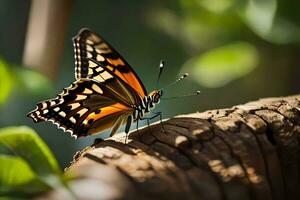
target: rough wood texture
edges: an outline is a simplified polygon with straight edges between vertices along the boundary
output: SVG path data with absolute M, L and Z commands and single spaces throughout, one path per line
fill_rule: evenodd
M 164 121 L 164 126 L 167 132 L 163 133 L 159 124 L 133 132 L 129 136 L 128 145 L 124 144 L 124 133 L 97 143 L 87 148 L 77 155 L 66 173 L 77 177 L 70 185 L 78 199 L 165 199 L 238 200 L 257 199 L 261 200 L 274 199 L 300 199 L 300 95 L 287 97 L 263 99 L 227 109 L 215 110 L 181 116 Z M 63 194 L 55 192 L 47 195 L 54 197 Z M 68 195 L 64 194 L 66 200 Z

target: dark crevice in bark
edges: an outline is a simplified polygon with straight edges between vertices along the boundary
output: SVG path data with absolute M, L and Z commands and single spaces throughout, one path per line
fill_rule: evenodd
M 107 164 L 104 160 L 98 157 L 88 153 L 84 154 L 84 156 L 85 157 L 96 162 L 103 164 Z
M 271 129 L 268 125 L 266 131 L 266 136 L 269 142 L 275 146 L 276 144 L 275 137 L 274 139 L 274 134 L 272 128 Z
M 266 135 L 268 139 L 268 140 L 272 145 L 276 146 L 277 142 L 274 137 L 274 133 L 273 130 L 270 125 L 268 121 L 267 121 L 262 117 L 259 115 L 255 113 L 253 114 L 255 115 L 265 122 L 267 125 L 266 131 Z M 283 182 L 283 186 L 284 196 L 286 200 L 287 195 L 286 182 L 284 174 L 285 173 L 283 169 L 281 160 L 280 153 L 278 150 L 278 148 L 276 148 L 276 152 L 280 161 L 280 163 L 279 161 L 280 166 L 279 168 L 281 172 L 281 177 Z
M 255 115 L 261 119 L 263 121 L 264 121 L 267 126 L 266 129 L 265 133 L 268 140 L 271 144 L 275 146 L 277 142 L 275 140 L 273 131 L 269 124 L 269 122 L 268 122 L 262 117 L 254 112 L 251 112 L 251 114 Z
M 270 194 L 272 199 L 274 198 L 274 193 L 273 184 L 270 177 L 269 166 L 268 162 L 267 161 L 266 154 L 263 148 L 263 146 L 260 140 L 257 135 L 257 134 L 254 129 L 250 127 L 246 122 L 246 120 L 242 114 L 236 113 L 235 114 L 242 118 L 241 122 L 244 124 L 255 139 L 256 142 L 259 149 L 260 154 L 262 158 L 264 165 L 264 169 L 266 176 L 267 182 L 270 190 Z

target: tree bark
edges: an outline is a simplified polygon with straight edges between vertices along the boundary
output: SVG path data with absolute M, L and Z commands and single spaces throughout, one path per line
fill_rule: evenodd
M 164 199 L 239 200 L 256 199 L 260 200 L 273 199 L 300 199 L 300 95 L 286 97 L 262 99 L 226 109 L 212 110 L 200 113 L 179 116 L 162 122 L 166 132 L 162 132 L 160 122 L 130 133 L 128 143 L 124 144 L 125 137 L 124 133 L 109 138 L 103 141 L 98 141 L 77 154 L 72 163 L 65 173 L 76 177 L 70 183 L 70 187 L 78 199 Z M 69 198 L 66 193 L 55 191 L 43 197 L 62 197 Z

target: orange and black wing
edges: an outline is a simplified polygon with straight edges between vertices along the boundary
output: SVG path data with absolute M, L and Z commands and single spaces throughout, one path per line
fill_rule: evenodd
M 144 97 L 147 93 L 145 88 L 143 84 L 137 75 L 134 71 L 126 61 L 114 48 L 101 37 L 95 33 L 92 32 L 88 29 L 85 28 L 79 31 L 78 35 L 73 38 L 74 47 L 75 55 L 75 66 L 76 64 L 75 75 L 76 79 L 86 78 L 93 79 L 97 81 L 98 77 L 98 73 L 102 70 L 91 65 L 90 60 L 94 60 L 99 63 L 99 67 L 108 69 L 121 79 L 131 87 L 133 88 L 136 93 L 140 97 Z
M 111 90 L 104 84 L 88 79 L 82 79 L 75 82 L 54 99 L 49 100 L 38 103 L 36 109 L 26 115 L 30 117 L 36 122 L 45 121 L 51 121 L 66 132 L 70 132 L 73 137 L 81 137 L 100 132 L 109 128 L 113 128 L 113 133 L 115 133 L 120 125 L 122 125 L 126 118 L 132 113 L 132 109 L 128 103 L 117 94 Z

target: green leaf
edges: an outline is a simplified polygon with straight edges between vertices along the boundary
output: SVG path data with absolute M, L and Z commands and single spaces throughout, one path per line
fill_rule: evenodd
M 19 127 L 14 127 L 4 128 L 0 129 L 0 150 L 5 148 L 7 151 L 1 151 L 0 154 L 6 153 L 10 150 L 10 155 L 14 155 L 19 159 L 21 159 L 25 162 L 41 181 L 45 183 L 53 188 L 56 187 L 61 186 L 61 182 L 60 178 L 61 172 L 57 163 L 53 155 L 49 149 L 46 145 L 33 130 L 24 126 Z M 22 180 L 17 179 L 13 180 L 9 180 L 12 181 L 20 182 Z M 19 162 L 21 161 L 14 160 L 14 162 Z M 14 171 L 10 173 L 15 173 L 18 171 Z M 29 173 L 27 178 L 31 176 Z M 7 182 L 7 180 L 2 180 L 2 182 L 5 181 Z M 23 168 L 28 171 L 27 168 Z M 11 169 L 7 169 L 8 171 Z M 22 171 L 19 172 L 22 173 Z
M 20 197 L 29 196 L 32 194 L 35 194 L 43 192 L 49 189 L 51 189 L 41 182 L 31 168 L 25 161 L 18 157 L 4 155 L 0 155 L 0 195 L 12 196 L 16 197 L 16 196 Z
M 3 61 L 0 57 L 0 78 L 1 82 L 0 87 L 0 104 L 3 104 L 7 99 L 12 89 L 13 83 L 13 81 L 11 73 L 10 73 L 7 65 L 4 60 Z
M 53 93 L 53 86 L 51 82 L 47 77 L 36 71 L 27 68 L 21 67 L 15 67 L 14 69 L 14 73 L 16 77 L 17 83 L 17 88 L 25 94 L 27 94 L 35 96 L 47 96 Z
M 35 179 L 35 175 L 32 170 L 31 170 L 29 165 L 20 158 L 14 156 L 0 155 L 0 164 L 1 162 L 0 169 L 0 185 L 12 186 L 21 185 Z
M 183 71 L 191 71 L 193 79 L 203 86 L 212 88 L 217 87 L 223 86 L 231 81 L 246 75 L 250 72 L 257 66 L 259 58 L 258 53 L 255 47 L 249 43 L 243 42 L 237 42 L 229 45 L 217 48 L 209 51 L 201 55 L 195 57 L 185 63 L 183 67 Z
M 277 5 L 277 1 L 275 0 L 249 0 L 246 4 L 244 9 L 242 9 L 241 15 L 245 22 L 254 32 L 262 37 L 265 37 L 271 32 L 276 11 Z
M 203 7 L 209 11 L 214 13 L 216 14 L 220 14 L 226 11 L 234 5 L 235 1 L 236 0 L 195 0 L 199 5 Z

